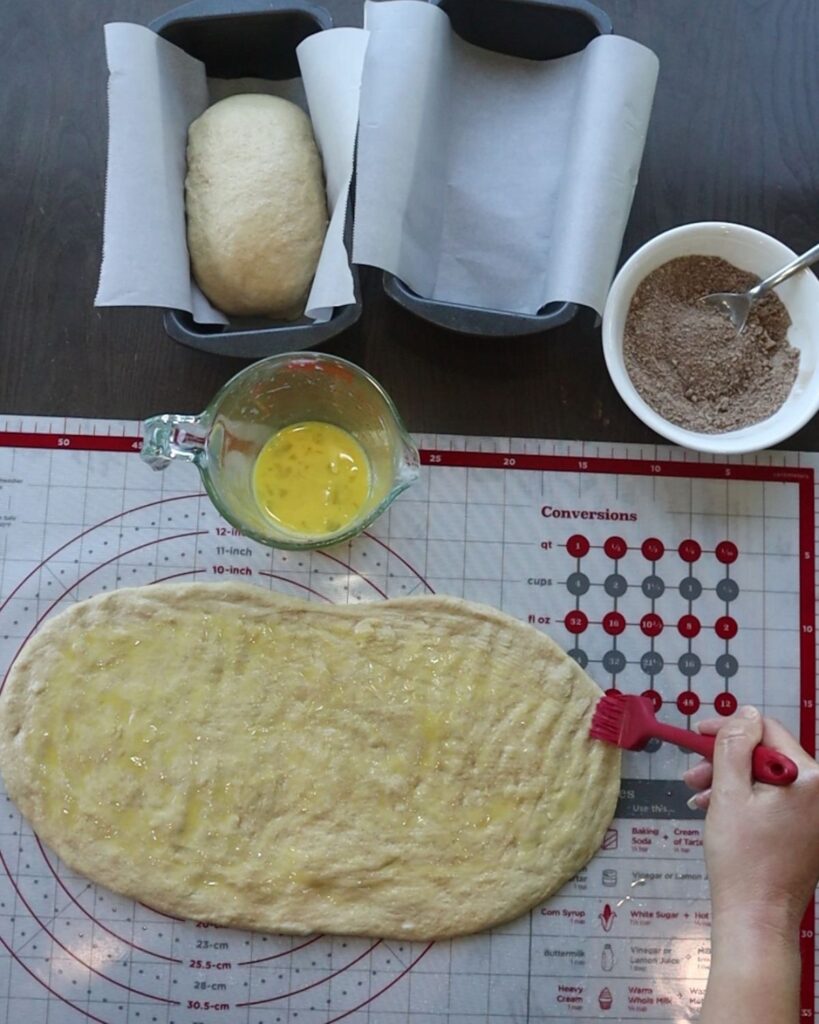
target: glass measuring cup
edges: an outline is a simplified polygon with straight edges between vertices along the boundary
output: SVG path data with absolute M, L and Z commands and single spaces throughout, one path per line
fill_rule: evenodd
M 294 550 L 314 548 L 342 542 L 358 534 L 377 517 L 418 477 L 419 456 L 389 396 L 371 376 L 354 364 L 331 355 L 303 352 L 274 356 L 251 365 L 225 384 L 200 416 L 161 414 L 145 421 L 142 458 L 155 469 L 164 469 L 176 458 L 196 464 L 209 497 L 222 516 L 245 535 L 270 546 Z M 281 528 L 258 506 L 253 487 L 253 470 L 260 451 L 275 433 L 290 425 L 312 421 L 330 423 L 348 432 L 362 447 L 370 466 L 370 491 L 356 518 L 331 534 L 299 534 Z

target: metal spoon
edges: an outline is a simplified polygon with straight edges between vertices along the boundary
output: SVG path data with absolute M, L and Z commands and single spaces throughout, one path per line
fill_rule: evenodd
M 769 277 L 761 281 L 744 293 L 716 293 L 705 296 L 702 301 L 718 309 L 727 314 L 739 334 L 744 330 L 751 310 L 757 301 L 772 289 L 797 272 L 819 261 L 819 243 Z

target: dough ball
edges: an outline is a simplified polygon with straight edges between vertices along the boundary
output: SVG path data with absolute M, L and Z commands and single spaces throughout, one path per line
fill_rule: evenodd
M 322 165 L 308 116 L 294 103 L 268 95 L 244 94 L 226 98 L 207 109 L 188 129 L 186 200 L 188 244 L 194 277 L 209 300 L 225 314 L 241 316 L 262 315 L 293 320 L 302 314 L 328 225 Z

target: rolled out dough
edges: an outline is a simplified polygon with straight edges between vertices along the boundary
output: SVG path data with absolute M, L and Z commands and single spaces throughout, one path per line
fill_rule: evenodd
M 111 592 L 77 604 L 45 624 L 16 659 L 0 701 L 0 767 L 10 795 L 39 834 L 70 866 L 96 881 L 165 912 L 235 926 L 299 934 L 322 932 L 430 939 L 472 932 L 517 916 L 552 895 L 592 857 L 613 814 L 619 788 L 619 751 L 586 736 L 599 689 L 552 641 L 537 631 L 489 608 L 441 596 L 345 606 L 309 605 L 245 584 L 165 584 Z

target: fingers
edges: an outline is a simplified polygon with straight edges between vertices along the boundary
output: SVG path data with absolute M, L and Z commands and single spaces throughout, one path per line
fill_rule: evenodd
M 765 718 L 763 736 L 761 742 L 778 750 L 790 757 L 802 768 L 809 768 L 815 763 L 790 732 L 781 723 L 774 719 Z M 697 725 L 697 730 L 704 735 L 716 735 L 720 730 L 730 719 L 715 717 L 700 721 Z
M 700 791 L 710 787 L 713 773 L 713 767 L 711 762 L 704 760 L 685 771 L 682 777 L 685 784 L 691 789 Z
M 744 708 L 731 718 L 715 717 L 698 722 L 697 729 L 703 735 L 718 736 L 718 742 L 714 760 L 718 766 L 716 770 L 720 792 L 730 797 L 748 793 L 752 783 L 750 758 L 754 746 L 760 742 L 781 752 L 792 759 L 799 766 L 800 774 L 809 773 L 817 768 L 816 763 L 786 728 L 775 719 L 762 719 L 755 708 Z M 688 787 L 699 792 L 688 802 L 691 809 L 706 809 L 710 801 L 710 789 L 715 773 L 713 765 L 706 760 L 689 768 L 683 775 L 683 780 Z
M 725 723 L 727 719 L 723 717 L 721 718 L 715 717 L 699 721 L 696 726 L 697 731 L 704 735 L 715 735 Z
M 790 732 L 777 720 L 765 718 L 764 722 L 763 743 L 790 757 L 800 769 L 807 769 L 813 767 L 815 763 Z
M 702 791 L 707 790 L 711 786 L 713 775 L 713 764 L 707 760 L 703 760 L 685 771 L 682 776 L 684 783 L 692 789 Z M 725 726 L 729 719 L 716 716 L 708 719 L 704 719 L 697 723 L 696 728 L 700 734 L 714 736 Z M 693 806 L 699 807 L 698 803 Z
M 752 783 L 752 772 L 751 761 L 753 749 L 760 743 L 763 733 L 763 718 L 755 707 L 746 706 L 740 709 L 737 714 L 726 720 L 717 733 L 713 758 L 714 772 L 714 793 L 721 799 L 742 799 L 750 794 Z
M 698 810 L 707 811 L 710 804 L 711 793 L 711 789 L 708 788 L 703 791 L 694 795 L 687 802 L 687 806 L 692 810 Z

